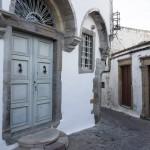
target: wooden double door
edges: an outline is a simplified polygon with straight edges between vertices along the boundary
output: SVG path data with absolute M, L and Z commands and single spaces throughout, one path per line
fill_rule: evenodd
M 121 83 L 122 81 L 121 94 L 122 92 L 121 96 L 122 94 L 121 99 L 121 105 L 129 107 L 133 106 L 132 105 L 132 91 L 131 93 L 132 89 L 132 84 L 131 69 L 131 65 L 123 65 L 125 66 L 121 66 L 121 79 L 122 79 Z
M 52 119 L 52 89 L 53 67 L 53 41 L 49 40 L 39 37 L 35 37 L 27 34 L 17 33 L 13 33 L 12 39 L 11 62 L 11 113 L 10 117 L 11 127 L 11 131 L 14 132 L 29 128 L 46 123 L 50 122 Z

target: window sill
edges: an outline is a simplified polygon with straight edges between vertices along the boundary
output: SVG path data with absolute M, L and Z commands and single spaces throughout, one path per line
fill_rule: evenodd
M 93 73 L 94 73 L 94 69 L 90 70 L 86 69 L 80 69 L 79 71 L 79 75 L 80 74 Z

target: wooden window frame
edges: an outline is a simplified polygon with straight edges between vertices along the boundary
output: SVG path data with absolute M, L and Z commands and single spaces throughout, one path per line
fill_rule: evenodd
M 91 69 L 87 68 L 82 68 L 81 64 L 82 54 L 83 46 L 82 42 L 80 42 L 79 49 L 79 62 L 78 60 L 79 64 L 79 73 L 93 73 L 94 72 L 95 62 L 95 32 L 92 31 L 88 29 L 84 28 L 82 28 L 82 35 L 85 34 L 91 36 L 92 36 L 93 40 L 93 44 L 92 55 L 92 64 Z
M 120 106 L 128 109 L 133 109 L 133 87 L 131 86 L 131 107 L 130 107 L 123 105 L 122 104 L 122 68 L 123 66 L 130 65 L 131 69 L 131 83 L 132 85 L 132 59 L 131 58 L 128 58 L 124 59 L 118 60 L 118 101 Z

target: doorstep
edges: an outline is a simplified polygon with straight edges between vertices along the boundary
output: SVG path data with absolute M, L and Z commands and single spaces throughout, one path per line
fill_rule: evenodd
M 30 134 L 26 136 L 21 137 L 18 141 L 19 147 L 15 150 L 66 150 L 68 146 L 68 138 L 66 134 L 56 129 L 52 128 L 48 128 L 48 129 L 43 130 L 39 132 L 33 133 L 35 134 Z

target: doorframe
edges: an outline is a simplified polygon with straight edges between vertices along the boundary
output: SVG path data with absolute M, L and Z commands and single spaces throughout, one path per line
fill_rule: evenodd
M 52 94 L 53 98 L 52 103 L 52 111 L 53 109 L 52 116 L 52 123 L 49 125 L 54 127 L 58 126 L 62 117 L 61 108 L 61 95 L 62 85 L 61 81 L 62 63 L 62 50 L 64 46 L 64 35 L 63 33 L 58 31 L 54 28 L 44 25 L 33 23 L 27 22 L 21 19 L 15 15 L 7 13 L 8 12 L 2 12 L 3 17 L 1 18 L 0 16 L 0 26 L 2 21 L 4 25 L 5 23 L 4 44 L 4 68 L 3 72 L 4 76 L 3 83 L 3 131 L 3 139 L 5 139 L 8 144 L 11 144 L 15 142 L 13 139 L 14 134 L 11 133 L 10 120 L 10 111 L 11 97 L 10 99 L 11 92 L 10 88 L 11 74 L 11 45 L 11 39 L 13 31 L 18 31 L 23 33 L 27 33 L 33 35 L 42 37 L 47 38 L 51 40 L 53 40 L 54 44 L 53 63 L 53 85 Z
M 150 107 L 149 109 L 150 105 L 150 83 L 148 82 L 149 80 L 149 72 L 150 60 L 150 56 L 145 56 L 147 57 L 141 57 L 140 60 L 141 64 L 140 69 L 141 67 L 142 82 L 142 110 L 141 117 L 144 118 L 150 118 Z
M 125 59 L 118 60 L 118 102 L 121 107 L 124 107 L 128 109 L 133 109 L 133 86 L 131 86 L 131 107 L 126 106 L 122 105 L 122 66 L 130 65 L 131 67 L 131 85 L 132 83 L 132 59 L 130 56 L 129 58 L 125 58 Z

